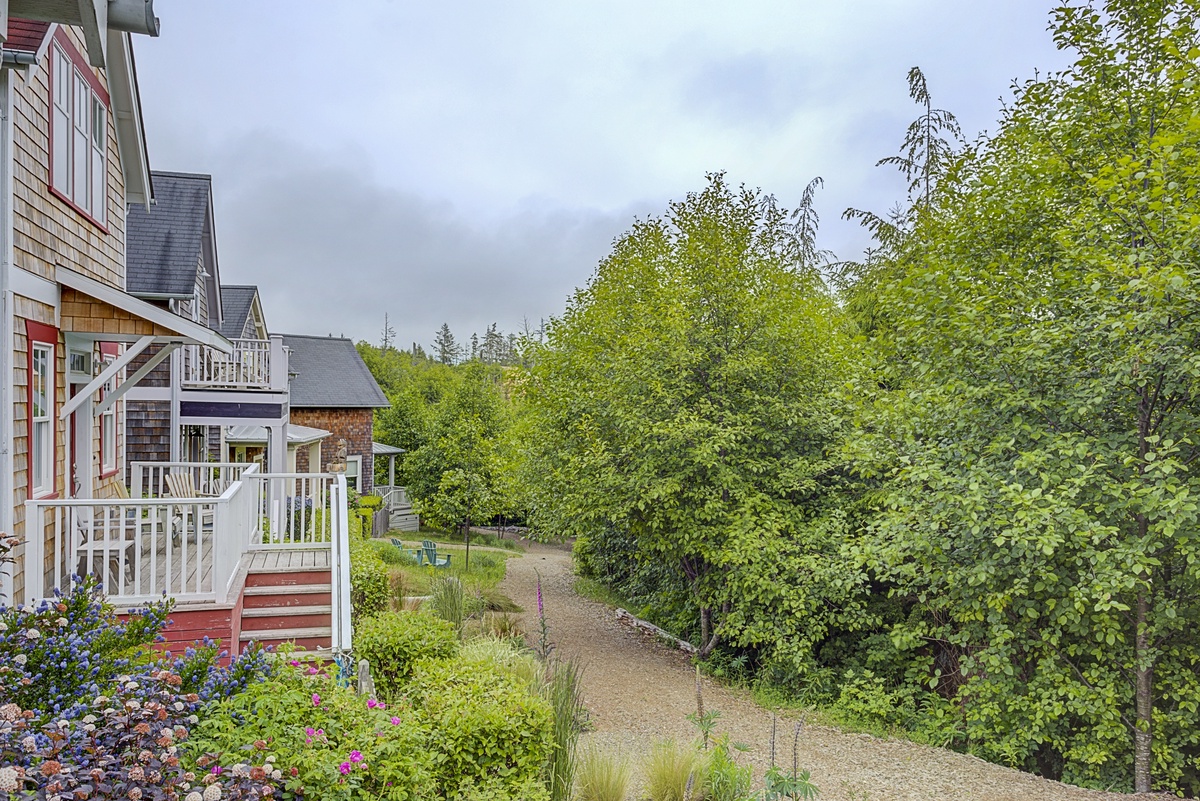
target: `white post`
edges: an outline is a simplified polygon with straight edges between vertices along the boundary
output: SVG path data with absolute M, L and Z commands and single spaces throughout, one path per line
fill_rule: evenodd
M 181 392 L 181 386 L 183 378 L 183 348 L 174 351 L 171 355 L 170 404 L 170 448 L 169 461 L 175 462 L 182 461 L 181 448 L 180 414 Z
M 270 381 L 269 388 L 274 391 L 286 391 L 288 387 L 289 376 L 288 353 L 281 336 L 275 335 L 269 337 L 270 345 L 269 367 L 270 373 Z

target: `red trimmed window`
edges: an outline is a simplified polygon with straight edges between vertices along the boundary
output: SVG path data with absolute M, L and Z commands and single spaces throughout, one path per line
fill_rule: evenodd
M 99 415 L 101 467 L 101 478 L 106 478 L 117 472 L 117 458 L 116 403 Z M 106 366 L 110 364 L 118 357 L 119 343 L 100 342 L 101 363 Z M 116 385 L 118 377 L 114 377 L 102 387 L 99 393 L 100 401 L 103 401 Z
M 55 493 L 56 437 L 55 404 L 56 398 L 56 357 L 58 330 L 50 326 L 26 320 L 28 348 L 28 481 L 30 498 L 44 497 Z
M 107 123 L 109 111 L 109 97 L 83 56 L 60 28 L 54 37 L 51 48 L 50 147 L 51 188 L 54 193 L 102 228 L 106 222 L 107 176 Z

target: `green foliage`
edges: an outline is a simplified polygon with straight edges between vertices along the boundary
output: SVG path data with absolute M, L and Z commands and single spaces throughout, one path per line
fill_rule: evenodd
M 831 710 L 840 720 L 855 728 L 863 729 L 880 734 L 887 734 L 908 727 L 916 714 L 910 698 L 889 692 L 882 678 L 874 675 L 869 671 L 859 673 L 849 671 L 842 682 L 837 700 L 831 705 Z
M 430 610 L 440 618 L 451 624 L 460 637 L 466 613 L 466 600 L 463 584 L 456 576 L 438 577 L 432 581 L 430 587 L 430 597 L 427 603 Z
M 352 624 L 356 628 L 368 618 L 388 610 L 391 605 L 391 591 L 388 567 L 374 543 L 361 537 L 355 517 L 351 515 L 349 544 Z
M 284 666 L 269 680 L 250 685 L 245 691 L 207 707 L 184 748 L 186 757 L 193 763 L 206 753 L 218 756 L 225 764 L 246 761 L 249 737 L 259 741 L 258 752 L 269 748 L 283 777 L 284 798 L 354 798 L 405 801 L 434 797 L 437 787 L 423 724 L 411 709 L 397 707 L 389 709 L 375 708 L 321 671 L 310 676 L 303 667 Z
M 698 750 L 690 744 L 680 745 L 671 739 L 654 744 L 643 763 L 644 789 L 649 801 L 688 801 L 698 795 L 704 784 L 704 759 Z
M 580 801 L 626 801 L 632 777 L 631 766 L 628 759 L 621 755 L 616 755 L 595 747 L 589 747 L 581 753 L 576 769 L 576 782 L 575 797 Z
M 751 766 L 738 762 L 736 754 L 737 747 L 731 743 L 728 734 L 722 734 L 713 740 L 712 747 L 707 750 L 705 757 L 704 775 L 705 779 L 702 796 L 707 801 L 752 801 L 755 797 L 751 792 L 752 781 Z
M 368 660 L 380 698 L 389 699 L 397 697 L 419 664 L 428 660 L 444 659 L 457 653 L 458 639 L 453 626 L 431 615 L 418 612 L 402 611 L 384 613 L 364 620 L 354 629 L 354 648 L 356 656 Z
M 1200 706 L 1183 700 L 1200 692 L 1197 674 L 1200 584 L 1198 439 L 1200 365 L 1191 356 L 1200 338 L 1195 289 L 1200 283 L 1195 237 L 1200 201 L 1200 127 L 1196 122 L 1200 39 L 1194 2 L 1113 0 L 1065 5 L 1054 12 L 1055 42 L 1078 56 L 1072 68 L 1024 83 L 1004 112 L 997 135 L 969 150 L 946 172 L 891 263 L 879 293 L 893 323 L 874 342 L 883 371 L 876 384 L 860 384 L 864 436 L 854 444 L 862 471 L 888 480 L 880 517 L 855 553 L 909 608 L 890 631 L 894 647 L 911 659 L 911 677 L 960 702 L 965 732 L 960 744 L 990 759 L 1078 783 L 1143 791 L 1199 788 Z
M 642 221 L 619 240 L 586 289 L 577 292 L 562 319 L 554 321 L 524 388 L 523 439 L 532 458 L 526 466 L 534 524 L 557 535 L 591 537 L 597 554 L 628 564 L 635 578 L 641 570 L 665 574 L 652 590 L 677 595 L 676 608 L 692 620 L 706 653 L 723 637 L 743 647 L 772 650 L 802 664 L 830 626 L 849 627 L 870 623 L 854 598 L 862 577 L 838 552 L 848 524 L 837 494 L 844 483 L 841 467 L 827 456 L 840 437 L 832 391 L 849 375 L 848 339 L 816 263 L 806 262 L 812 228 L 793 223 L 770 195 L 728 185 L 723 175 L 713 174 L 704 189 L 672 204 L 666 217 Z M 627 538 L 630 547 L 614 550 L 602 538 Z
M 555 660 L 548 672 L 544 693 L 553 711 L 553 745 L 545 770 L 545 779 L 550 791 L 551 801 L 570 801 L 575 783 L 578 738 L 582 727 L 585 710 L 583 705 L 581 684 L 582 670 L 577 663 L 570 660 Z
M 367 509 L 373 512 L 379 510 L 383 507 L 384 499 L 378 495 L 362 495 L 359 499 L 359 503 L 362 508 Z
M 430 728 L 429 746 L 432 752 L 435 775 L 449 797 L 471 783 L 501 788 L 514 795 L 537 781 L 553 747 L 553 720 L 550 705 L 505 671 L 454 661 L 427 662 L 419 663 L 406 690 L 420 717 Z
M 396 546 L 387 540 L 374 539 L 369 542 L 381 560 L 388 565 L 415 565 L 415 561 L 411 557 L 404 554 L 401 548 Z

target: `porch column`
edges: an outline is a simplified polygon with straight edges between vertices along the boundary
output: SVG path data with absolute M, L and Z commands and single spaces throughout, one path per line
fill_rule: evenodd
M 388 484 L 389 488 L 395 486 L 394 474 L 395 472 L 395 454 L 389 454 Z
M 287 460 L 287 425 L 284 421 L 268 427 L 267 466 L 269 472 L 286 472 Z

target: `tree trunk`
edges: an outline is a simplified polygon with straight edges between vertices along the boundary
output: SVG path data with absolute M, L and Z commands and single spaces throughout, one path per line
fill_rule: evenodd
M 712 625 L 712 609 L 709 607 L 701 607 L 701 641 L 697 656 L 701 659 L 707 658 L 713 651 L 719 642 L 720 636 L 714 629 Z
M 1134 736 L 1134 789 L 1138 794 L 1151 792 L 1152 736 L 1152 720 L 1153 700 L 1152 689 L 1153 669 L 1149 654 L 1149 635 L 1148 630 L 1149 602 L 1145 589 L 1138 593 L 1136 616 L 1137 626 L 1135 645 L 1135 695 L 1136 717 Z

